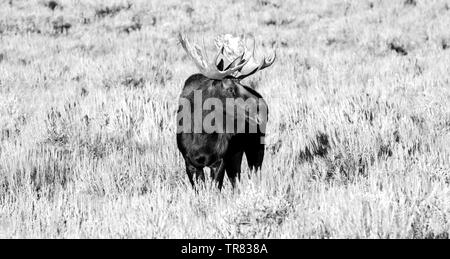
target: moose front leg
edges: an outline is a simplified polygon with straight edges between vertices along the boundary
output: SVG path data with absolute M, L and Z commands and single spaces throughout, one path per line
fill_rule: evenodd
M 190 182 L 193 188 L 196 189 L 195 184 L 194 177 L 195 175 L 196 181 L 200 180 L 204 181 L 205 179 L 204 175 L 203 168 L 200 168 L 196 167 L 188 162 L 186 162 L 186 171 Z
M 223 159 L 222 159 L 218 161 L 211 166 L 211 174 L 212 178 L 216 183 L 219 190 L 221 190 L 223 186 L 223 182 L 225 173 L 225 163 Z

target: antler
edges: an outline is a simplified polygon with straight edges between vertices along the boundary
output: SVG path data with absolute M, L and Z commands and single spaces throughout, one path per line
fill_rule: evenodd
M 203 48 L 201 49 L 196 45 L 192 46 L 187 38 L 179 32 L 179 40 L 182 46 L 188 55 L 200 71 L 200 73 L 209 78 L 212 79 L 220 80 L 228 76 L 231 76 L 242 69 L 250 60 L 244 60 L 245 52 L 234 60 L 224 69 L 219 69 L 221 65 L 223 67 L 224 63 L 223 59 L 218 57 L 223 57 L 224 46 L 221 47 L 218 52 L 212 60 L 208 61 L 207 54 L 205 47 L 203 42 Z
M 259 62 L 256 61 L 255 56 L 255 49 L 256 41 L 254 37 L 252 37 L 253 39 L 253 48 L 251 54 L 248 58 L 248 62 L 239 72 L 239 76 L 236 77 L 239 79 L 243 79 L 255 73 L 272 65 L 274 62 L 276 58 L 276 53 L 275 49 L 268 57 L 263 57 L 263 59 Z
M 276 53 L 274 50 L 272 54 L 258 62 L 255 57 L 255 49 L 256 41 L 253 36 L 253 48 L 251 52 L 247 52 L 245 46 L 243 53 L 232 61 L 227 57 L 225 57 L 224 51 L 225 45 L 219 46 L 219 51 L 212 60 L 209 61 L 203 40 L 202 50 L 198 45 L 191 45 L 188 39 L 183 34 L 179 33 L 179 41 L 186 52 L 203 75 L 211 79 L 220 80 L 228 76 L 231 76 L 238 79 L 243 79 L 255 73 L 272 65 L 276 58 Z M 230 62 L 228 66 L 224 67 L 227 62 Z

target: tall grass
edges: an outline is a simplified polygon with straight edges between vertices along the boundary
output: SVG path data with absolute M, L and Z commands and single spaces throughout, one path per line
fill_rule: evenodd
M 450 68 L 449 1 L 377 1 L 189 1 L 90 1 L 58 0 L 59 5 L 52 10 L 46 1 L 15 1 L 0 3 L 0 237 L 53 238 L 414 238 L 448 238 L 450 231 Z M 260 52 L 276 46 L 279 58 L 274 66 L 248 79 L 246 83 L 257 88 L 269 104 L 268 144 L 263 169 L 259 175 L 250 175 L 247 166 L 237 189 L 233 191 L 228 181 L 220 193 L 207 182 L 197 194 L 191 189 L 175 141 L 175 116 L 178 95 L 185 79 L 196 71 L 175 40 L 179 29 L 196 38 L 210 39 L 218 33 L 252 33 L 257 36 Z

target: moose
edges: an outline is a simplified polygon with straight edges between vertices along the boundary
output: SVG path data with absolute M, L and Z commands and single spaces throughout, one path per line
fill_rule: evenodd
M 218 51 L 212 60 L 208 60 L 208 55 L 203 41 L 203 49 L 196 45 L 190 43 L 186 36 L 180 33 L 179 38 L 182 47 L 201 73 L 191 75 L 185 82 L 180 97 L 177 119 L 177 146 L 185 161 L 186 170 L 190 182 L 195 190 L 195 180 L 205 180 L 204 167 L 210 168 L 211 179 L 217 184 L 218 190 L 222 189 L 225 171 L 234 189 L 236 184 L 236 178 L 240 180 L 242 158 L 245 153 L 249 169 L 259 171 L 263 162 L 265 145 L 264 144 L 265 129 L 268 118 L 268 109 L 267 104 L 259 93 L 251 87 L 241 84 L 241 80 L 255 73 L 272 65 L 276 57 L 275 51 L 269 56 L 264 56 L 259 62 L 255 57 L 255 38 L 253 37 L 253 51 L 248 51 L 246 44 L 242 38 L 234 37 L 228 34 L 217 37 L 215 43 Z

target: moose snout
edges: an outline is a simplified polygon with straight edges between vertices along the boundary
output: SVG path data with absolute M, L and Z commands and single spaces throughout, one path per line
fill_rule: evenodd
M 201 168 L 209 166 L 214 159 L 213 154 L 209 153 L 210 152 L 205 152 L 198 150 L 197 151 L 193 151 L 190 155 L 189 153 L 189 159 L 194 166 L 200 168 Z
M 204 166 L 207 159 L 206 155 L 202 154 L 200 154 L 194 157 L 194 161 L 196 164 Z

